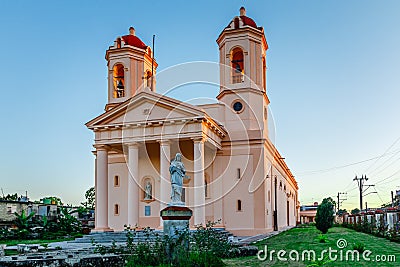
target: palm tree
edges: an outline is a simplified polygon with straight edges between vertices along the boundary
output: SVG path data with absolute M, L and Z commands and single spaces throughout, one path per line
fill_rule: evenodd
M 28 215 L 26 215 L 24 209 L 23 211 L 22 209 L 21 214 L 19 214 L 16 212 L 13 214 L 16 216 L 15 223 L 16 227 L 17 225 L 18 230 L 26 230 L 30 231 L 30 227 L 29 222 L 35 214 L 35 212 L 32 212 Z

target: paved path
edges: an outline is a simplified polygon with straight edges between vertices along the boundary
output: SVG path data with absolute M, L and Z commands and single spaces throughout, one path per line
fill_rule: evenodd
M 266 239 L 276 235 L 287 230 L 294 228 L 293 226 L 289 226 L 291 227 L 286 227 L 282 228 L 277 231 L 274 231 L 263 234 L 255 235 L 256 236 L 242 237 L 238 237 L 238 243 L 241 245 L 248 245 L 252 243 Z

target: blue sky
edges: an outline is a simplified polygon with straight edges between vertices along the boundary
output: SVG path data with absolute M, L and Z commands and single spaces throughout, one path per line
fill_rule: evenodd
M 22 195 L 27 189 L 29 197 L 36 199 L 48 195 L 58 195 L 67 203 L 76 204 L 83 200 L 84 191 L 94 184 L 94 170 L 92 150 L 93 135 L 83 124 L 102 112 L 106 101 L 107 79 L 105 52 L 116 37 L 127 33 L 129 26 L 135 26 L 137 35 L 150 46 L 152 35 L 156 34 L 156 58 L 159 65 L 158 71 L 177 64 L 194 61 L 218 61 L 218 48 L 215 41 L 221 31 L 238 12 L 240 6 L 245 5 L 248 15 L 265 28 L 266 37 L 270 48 L 267 54 L 268 74 L 268 91 L 276 129 L 275 142 L 297 179 L 300 187 L 300 200 L 305 204 L 348 190 L 348 200 L 343 203 L 348 209 L 359 206 L 353 176 L 366 174 L 376 186 L 377 194 L 367 195 L 368 206 L 373 207 L 389 201 L 390 191 L 400 187 L 400 125 L 397 118 L 400 113 L 398 101 L 400 94 L 400 16 L 400 1 L 310 1 L 283 0 L 279 1 L 161 1 L 153 3 L 141 1 L 120 1 L 113 3 L 109 1 L 0 1 L 0 47 L 1 59 L 0 70 L 2 103 L 0 107 L 1 131 L 0 184 L 6 194 L 17 192 Z M 214 98 L 218 92 L 207 89 L 207 97 Z M 324 170 L 371 159 L 375 159 L 346 167 Z

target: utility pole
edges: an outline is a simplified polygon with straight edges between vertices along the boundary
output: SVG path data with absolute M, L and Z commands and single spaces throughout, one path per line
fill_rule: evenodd
M 392 207 L 394 207 L 394 193 L 395 192 L 391 191 L 391 199 Z
M 155 49 L 154 51 L 155 47 L 155 35 L 153 35 L 152 44 L 152 64 L 151 68 L 152 66 L 151 75 L 151 91 L 155 92 L 154 91 L 154 59 Z
M 337 197 L 337 212 L 339 212 L 340 207 L 340 203 L 345 200 L 348 200 L 346 199 L 340 199 L 340 195 L 344 195 L 348 193 L 340 192 L 338 192 Z
M 363 193 L 370 187 L 375 185 L 365 185 L 365 180 L 366 182 L 369 178 L 366 177 L 366 175 L 362 175 L 361 178 L 358 178 L 357 176 L 352 180 L 357 182 L 359 188 L 359 192 L 360 196 L 359 195 L 360 205 L 360 211 L 364 210 L 363 209 Z M 365 188 L 364 190 L 364 186 L 367 186 L 366 190 Z
M 365 203 L 366 211 L 368 210 L 368 206 L 366 201 Z

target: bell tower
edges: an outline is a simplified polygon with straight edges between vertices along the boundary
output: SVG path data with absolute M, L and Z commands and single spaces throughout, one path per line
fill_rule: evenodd
M 227 27 L 222 31 L 217 40 L 220 52 L 220 64 L 231 67 L 229 68 L 220 68 L 221 87 L 221 91 L 227 88 L 235 89 L 244 88 L 252 88 L 266 92 L 266 52 L 268 48 L 263 27 L 258 27 L 252 18 L 247 17 L 245 7 L 240 7 L 240 16 L 234 17 Z
M 121 37 L 117 37 L 113 46 L 110 46 L 106 53 L 105 57 L 107 61 L 108 71 L 108 102 L 105 109 L 109 110 L 137 94 L 140 90 L 147 89 L 154 91 L 156 82 L 154 79 L 157 65 L 153 57 L 153 53 L 150 47 L 143 43 L 135 34 L 135 29 L 132 27 L 129 28 L 129 34 Z
M 221 33 L 216 41 L 219 47 L 220 77 L 220 92 L 217 98 L 220 102 L 225 103 L 232 111 L 237 113 L 240 119 L 248 131 L 262 131 L 261 135 L 265 136 L 268 135 L 267 120 L 267 108 L 269 101 L 266 92 L 266 53 L 268 46 L 264 33 L 263 27 L 258 27 L 254 20 L 246 16 L 246 11 L 244 7 L 241 7 L 239 16 L 234 17 L 228 25 Z

